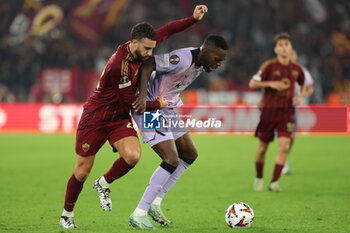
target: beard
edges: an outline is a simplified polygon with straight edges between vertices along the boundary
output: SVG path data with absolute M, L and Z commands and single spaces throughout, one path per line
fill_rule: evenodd
M 136 58 L 137 61 L 141 62 L 146 60 L 150 57 L 148 56 L 142 56 L 139 50 L 137 48 L 135 52 L 135 53 L 137 57 Z

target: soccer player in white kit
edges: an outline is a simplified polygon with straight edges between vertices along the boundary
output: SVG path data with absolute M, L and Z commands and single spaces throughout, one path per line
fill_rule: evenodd
M 226 57 L 228 49 L 228 45 L 222 36 L 212 35 L 207 37 L 203 44 L 200 48 L 185 48 L 173 51 L 167 54 L 154 55 L 154 57 L 143 63 L 141 70 L 141 78 L 149 78 L 146 101 L 154 101 L 161 96 L 167 103 L 166 107 L 157 112 L 158 116 L 166 121 L 170 121 L 175 122 L 181 120 L 173 109 L 184 105 L 178 95 L 199 76 L 203 71 L 210 72 L 221 66 Z M 135 227 L 146 229 L 154 229 L 148 218 L 147 213 L 156 221 L 167 226 L 170 222 L 163 214 L 160 207 L 161 202 L 166 192 L 175 184 L 182 174 L 194 161 L 198 155 L 191 137 L 186 128 L 173 127 L 169 128 L 148 129 L 144 129 L 143 115 L 133 112 L 133 117 L 140 130 L 144 143 L 148 143 L 153 149 L 162 159 L 160 166 L 155 170 L 145 191 L 136 209 L 131 215 L 129 219 L 129 224 Z
M 302 65 L 301 66 L 305 76 L 304 87 L 304 94 L 303 92 L 304 101 L 308 97 L 312 95 L 314 91 L 314 87 L 313 83 L 314 83 L 313 79 L 310 73 L 306 67 Z M 288 155 L 288 159 L 284 165 L 282 172 L 283 175 L 290 175 L 292 172 L 289 165 L 289 158 L 292 146 L 294 143 L 297 129 L 298 121 L 298 116 L 297 118 L 298 113 L 298 109 L 296 106 L 295 117 L 296 121 L 295 122 L 295 126 L 293 139 L 291 143 Z M 291 61 L 296 63 L 298 59 L 298 54 L 297 52 L 294 48 L 291 53 Z M 296 86 L 294 90 L 294 96 L 298 96 L 299 94 L 300 88 L 298 84 L 296 82 Z

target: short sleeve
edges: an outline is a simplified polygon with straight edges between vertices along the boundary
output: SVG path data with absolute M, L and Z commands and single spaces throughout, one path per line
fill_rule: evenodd
M 299 77 L 298 75 L 297 81 L 300 86 L 304 85 L 305 81 L 305 77 L 303 69 L 301 67 L 300 71 L 302 72 L 299 72 Z
M 253 80 L 258 81 L 267 81 L 269 67 L 271 66 L 267 65 L 264 63 L 260 68 L 258 72 L 252 77 Z

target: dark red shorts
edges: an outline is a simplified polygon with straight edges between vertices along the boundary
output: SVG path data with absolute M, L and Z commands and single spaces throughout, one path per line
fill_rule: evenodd
M 76 152 L 78 155 L 85 156 L 95 155 L 104 144 L 108 140 L 112 148 L 114 143 L 121 139 L 129 136 L 133 136 L 137 137 L 137 133 L 134 129 L 130 116 L 116 121 L 103 121 L 95 119 L 90 115 L 83 112 L 82 116 L 79 123 L 76 135 Z
M 293 120 L 287 121 L 274 122 L 261 120 L 260 121 L 255 132 L 255 136 L 257 137 L 262 141 L 267 143 L 273 141 L 275 134 L 276 131 L 278 136 L 279 137 L 288 137 L 293 140 L 294 127 L 295 123 Z

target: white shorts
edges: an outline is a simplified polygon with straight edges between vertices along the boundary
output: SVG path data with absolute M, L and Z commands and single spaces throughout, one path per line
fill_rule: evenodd
M 132 112 L 133 119 L 137 125 L 142 137 L 144 143 L 148 143 L 152 147 L 157 144 L 164 141 L 171 140 L 176 140 L 187 133 L 188 133 L 188 129 L 185 127 L 180 127 L 177 122 L 182 121 L 175 111 L 171 109 L 166 108 L 159 110 L 160 116 L 159 115 L 160 128 L 148 128 L 145 122 L 145 113 L 141 115 L 134 112 Z M 152 111 L 155 112 L 157 111 Z

